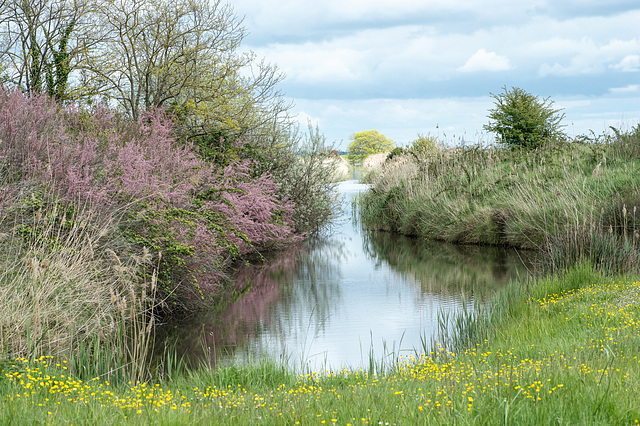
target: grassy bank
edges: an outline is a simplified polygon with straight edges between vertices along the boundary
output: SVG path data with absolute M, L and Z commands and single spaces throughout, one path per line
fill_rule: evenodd
M 237 368 L 229 367 L 178 376 L 162 383 L 110 384 L 102 378 L 80 382 L 69 373 L 63 360 L 44 358 L 29 361 L 19 360 L 3 365 L 0 390 L 3 400 L 0 422 L 55 423 L 137 423 L 166 424 L 202 422 L 220 424 L 522 424 L 630 424 L 640 419 L 640 405 L 637 401 L 640 379 L 638 347 L 640 343 L 640 283 L 624 277 L 605 277 L 591 266 L 583 265 L 555 277 L 513 284 L 498 298 L 489 315 L 474 323 L 461 321 L 458 326 L 468 331 L 467 349 L 457 352 L 451 347 L 437 346 L 435 353 L 407 357 L 378 374 L 360 370 L 290 374 L 285 368 L 266 363 Z
M 233 145 L 220 165 L 199 157 L 194 147 L 173 138 L 168 118 L 161 114 L 136 123 L 122 120 L 105 110 L 92 114 L 62 109 L 41 98 L 24 98 L 15 93 L 2 93 L 0 107 L 6 126 L 1 128 L 0 190 L 0 399 L 0 423 L 296 424 L 491 423 L 630 423 L 640 418 L 638 403 L 639 285 L 629 274 L 638 270 L 638 131 L 595 142 L 551 145 L 532 153 L 477 148 L 399 155 L 385 165 L 363 203 L 364 221 L 371 226 L 445 241 L 510 245 L 543 250 L 557 275 L 508 285 L 485 310 L 454 318 L 441 317 L 442 331 L 435 352 L 373 363 L 376 369 L 296 373 L 272 363 L 187 372 L 171 355 L 157 372 L 147 365 L 145 355 L 157 310 L 175 312 L 216 294 L 230 262 L 297 240 L 317 225 L 314 212 L 330 211 L 326 182 L 315 179 L 328 174 L 320 156 L 313 162 L 293 157 L 286 185 L 275 181 L 266 161 L 244 157 L 242 145 Z
M 85 379 L 99 373 L 111 381 L 136 380 L 151 376 L 147 354 L 155 321 L 185 314 L 218 303 L 227 290 L 228 277 L 234 263 L 260 258 L 261 253 L 289 246 L 318 231 L 331 216 L 335 199 L 332 193 L 333 170 L 323 162 L 329 156 L 322 134 L 311 128 L 308 136 L 282 135 L 268 139 L 232 140 L 219 139 L 197 145 L 181 137 L 174 117 L 160 110 L 150 111 L 136 121 L 106 107 L 64 106 L 43 95 L 29 94 L 0 87 L 0 359 L 33 358 L 52 355 L 66 359 L 70 371 Z
M 476 147 L 444 149 L 424 155 L 414 151 L 394 156 L 372 179 L 372 189 L 361 199 L 360 206 L 363 221 L 368 227 L 387 230 L 426 239 L 442 240 L 455 243 L 505 245 L 544 251 L 553 267 L 558 270 L 575 263 L 578 259 L 587 258 L 597 267 L 612 270 L 633 270 L 640 267 L 640 257 L 637 250 L 640 234 L 640 127 L 632 131 L 595 139 L 570 142 L 555 141 L 532 151 Z

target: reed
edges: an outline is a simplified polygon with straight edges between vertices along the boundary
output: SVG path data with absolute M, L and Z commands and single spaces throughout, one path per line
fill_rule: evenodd
M 563 268 L 582 260 L 592 260 L 597 268 L 606 268 L 612 272 L 637 270 L 640 239 L 638 224 L 640 217 L 640 182 L 637 178 L 639 135 L 635 129 L 633 133 L 568 142 L 556 141 L 533 151 L 517 151 L 481 146 L 440 150 L 424 155 L 410 151 L 388 161 L 373 179 L 371 190 L 359 199 L 358 208 L 362 224 L 373 229 L 381 229 L 421 238 L 455 243 L 503 245 L 536 250 L 546 254 L 546 268 L 553 269 Z M 611 260 L 597 260 L 598 256 Z
M 138 380 L 146 373 L 146 360 L 154 317 L 152 300 L 158 282 L 154 271 L 149 277 L 143 273 L 154 257 L 147 249 L 137 255 L 119 234 L 118 223 L 122 210 L 107 211 L 88 202 L 63 200 L 50 187 L 22 182 L 18 185 L 7 185 L 14 197 L 1 209 L 0 252 L 0 343 L 3 358 L 25 357 L 32 360 L 45 355 L 65 357 L 69 370 L 80 377 L 105 377 L 109 379 Z

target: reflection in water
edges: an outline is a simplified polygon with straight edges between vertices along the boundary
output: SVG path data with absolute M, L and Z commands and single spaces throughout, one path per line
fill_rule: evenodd
M 385 233 L 363 232 L 352 218 L 351 204 L 355 196 L 367 187 L 354 181 L 341 183 L 339 189 L 345 198 L 344 214 L 331 235 L 278 254 L 263 265 L 241 268 L 235 276 L 236 289 L 247 289 L 237 301 L 230 303 L 226 309 L 172 329 L 166 344 L 173 345 L 192 367 L 202 363 L 212 365 L 221 360 L 247 361 L 266 357 L 287 362 L 292 368 L 307 367 L 314 369 L 369 366 L 370 355 L 377 361 L 386 353 L 402 351 L 422 351 L 425 340 L 429 341 L 436 328 L 438 310 L 453 312 L 461 310 L 463 293 L 469 302 L 476 298 L 485 300 L 517 274 L 526 274 L 526 269 L 516 251 L 486 247 L 455 246 L 441 243 L 429 243 Z
M 458 245 L 441 242 L 425 241 L 383 232 L 365 232 L 363 236 L 365 251 L 375 263 L 384 262 L 389 264 L 408 281 L 418 283 L 424 295 L 432 293 L 460 295 L 462 293 L 473 296 L 482 300 L 487 300 L 517 274 L 524 274 L 533 269 L 533 252 L 519 252 L 514 249 L 495 247 L 464 245 Z

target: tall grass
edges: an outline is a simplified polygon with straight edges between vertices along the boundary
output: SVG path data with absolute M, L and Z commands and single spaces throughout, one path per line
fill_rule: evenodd
M 59 197 L 52 188 L 45 185 L 25 182 L 12 185 L 5 181 L 5 188 L 13 192 L 13 199 L 0 210 L 0 344 L 3 358 L 25 357 L 31 360 L 48 354 L 68 359 L 71 371 L 83 377 L 105 376 L 109 378 L 138 379 L 146 372 L 145 364 L 153 320 L 153 296 L 157 281 L 154 271 L 146 282 L 142 273 L 153 257 L 148 250 L 135 251 L 135 247 L 123 243 L 119 228 L 121 211 L 104 209 L 87 201 L 72 202 Z
M 30 361 L 20 360 L 0 366 L 5 380 L 0 381 L 0 393 L 5 403 L 0 413 L 0 422 L 49 423 L 186 424 L 190 423 L 241 424 L 628 424 L 640 422 L 638 351 L 640 340 L 639 282 L 620 277 L 606 277 L 587 263 L 554 277 L 513 284 L 480 321 L 474 321 L 477 325 L 471 346 L 457 352 L 446 341 L 423 354 L 401 356 L 391 347 L 383 359 L 371 353 L 370 368 L 292 373 L 283 365 L 260 363 L 192 372 L 167 382 L 111 384 L 99 379 L 81 383 L 64 369 L 64 362 L 47 358 Z
M 458 243 L 503 245 L 536 250 L 546 253 L 549 269 L 558 270 L 582 260 L 591 260 L 597 267 L 617 271 L 630 271 L 639 269 L 640 183 L 637 176 L 639 166 L 640 134 L 636 128 L 632 133 L 569 142 L 556 140 L 534 151 L 516 151 L 480 146 L 440 150 L 424 155 L 410 151 L 386 162 L 381 172 L 373 178 L 372 189 L 362 197 L 359 206 L 362 221 L 366 226 L 424 238 Z

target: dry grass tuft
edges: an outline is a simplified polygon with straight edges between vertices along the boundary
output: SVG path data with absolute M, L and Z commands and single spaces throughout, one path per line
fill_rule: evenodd
M 124 326 L 143 314 L 146 295 L 140 278 L 141 266 L 151 258 L 148 251 L 137 256 L 128 255 L 117 230 L 117 211 L 109 215 L 93 206 L 60 201 L 46 189 L 27 186 L 16 192 L 11 202 L 5 202 L 0 209 L 0 287 L 0 346 L 5 356 L 69 355 L 77 347 L 97 338 L 104 342 L 113 342 Z

